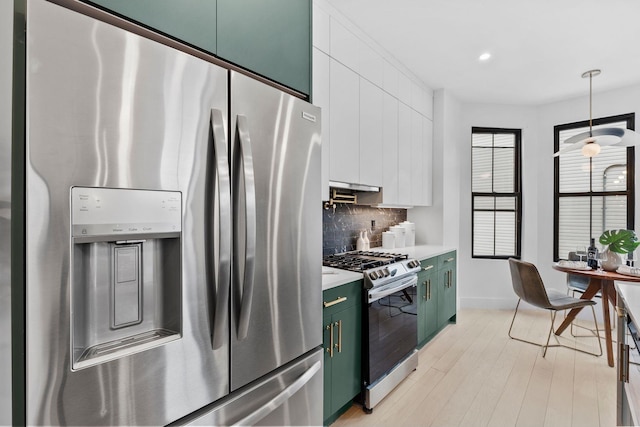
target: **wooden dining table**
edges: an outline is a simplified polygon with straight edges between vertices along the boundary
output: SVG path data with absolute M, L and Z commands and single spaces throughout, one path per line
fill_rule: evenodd
M 553 268 L 557 270 L 571 274 L 589 277 L 589 283 L 587 288 L 579 299 L 591 299 L 600 291 L 602 298 L 602 307 L 606 346 L 606 352 L 608 365 L 614 367 L 614 359 L 610 318 L 611 318 L 609 302 L 615 307 L 616 305 L 616 292 L 614 286 L 614 281 L 636 282 L 640 282 L 640 277 L 625 275 L 614 272 L 591 270 L 581 270 L 568 268 L 554 264 Z M 559 335 L 572 323 L 576 316 L 584 307 L 571 309 L 560 326 L 556 329 L 555 334 Z

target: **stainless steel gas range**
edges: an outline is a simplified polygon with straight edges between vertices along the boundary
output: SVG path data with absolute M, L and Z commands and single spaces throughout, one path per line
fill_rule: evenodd
M 420 262 L 405 255 L 368 251 L 357 251 L 323 257 L 323 265 L 332 267 L 362 272 L 364 276 L 363 305 L 366 309 L 363 313 L 363 344 L 362 355 L 363 377 L 362 394 L 364 411 L 369 412 L 410 373 L 416 369 L 418 363 L 417 344 L 417 297 L 416 292 L 417 274 L 420 269 Z

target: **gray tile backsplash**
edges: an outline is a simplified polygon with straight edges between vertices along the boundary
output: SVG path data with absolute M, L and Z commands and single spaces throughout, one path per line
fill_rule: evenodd
M 388 230 L 390 226 L 395 225 L 407 219 L 407 213 L 406 209 L 375 208 L 362 205 L 337 204 L 335 208 L 323 209 L 323 255 L 338 253 L 356 250 L 356 242 L 361 231 L 366 229 L 370 240 L 370 248 L 382 246 L 382 232 Z M 371 227 L 374 220 L 375 225 Z

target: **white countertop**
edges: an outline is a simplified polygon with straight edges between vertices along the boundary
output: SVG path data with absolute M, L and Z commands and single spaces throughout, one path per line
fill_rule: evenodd
M 634 323 L 639 324 L 640 318 L 640 283 L 636 283 L 616 281 L 615 283 L 615 287 L 619 294 L 623 298 L 628 309 L 628 313 L 631 317 Z
M 452 247 L 429 245 L 418 245 L 412 247 L 389 249 L 382 249 L 381 247 L 371 248 L 371 251 L 406 254 L 411 258 L 422 260 L 450 252 L 457 249 Z M 362 273 L 359 273 L 335 268 L 322 266 L 322 290 L 324 291 L 342 285 L 358 280 L 364 279 Z
M 323 291 L 345 284 L 358 280 L 363 280 L 363 274 L 356 272 L 329 267 L 323 266 L 322 269 L 322 289 Z

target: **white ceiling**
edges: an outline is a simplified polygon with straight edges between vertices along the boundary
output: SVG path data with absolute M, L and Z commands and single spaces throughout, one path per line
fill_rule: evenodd
M 448 88 L 460 101 L 471 102 L 528 105 L 539 105 L 589 94 L 589 80 L 580 78 L 583 72 L 597 67 L 603 73 L 593 79 L 593 93 L 640 83 L 640 0 L 328 0 L 331 4 L 433 89 Z M 489 61 L 482 63 L 477 58 L 486 50 L 493 55 Z

